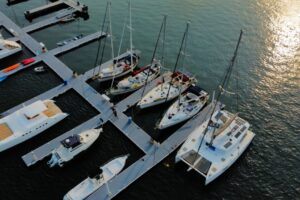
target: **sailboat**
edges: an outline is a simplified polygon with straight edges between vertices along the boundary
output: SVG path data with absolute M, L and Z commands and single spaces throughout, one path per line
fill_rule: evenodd
M 133 50 L 132 37 L 132 32 L 131 11 L 131 4 L 129 1 L 129 17 L 130 49 L 126 53 L 116 58 L 114 58 L 114 51 L 113 40 L 111 22 L 111 2 L 109 2 L 108 10 L 109 12 L 109 18 L 110 28 L 111 36 L 110 34 L 112 53 L 112 62 L 107 65 L 98 67 L 101 68 L 99 72 L 96 76 L 98 80 L 98 81 L 102 82 L 103 81 L 114 80 L 114 79 L 125 75 L 133 71 L 137 65 L 139 60 L 139 55 L 138 57 L 139 52 L 135 50 Z
M 187 120 L 191 118 L 199 112 L 204 106 L 207 102 L 209 98 L 208 92 L 198 86 L 190 86 L 183 94 L 179 96 L 178 100 L 173 103 L 168 109 L 159 123 L 158 128 L 159 129 L 164 129 L 182 122 Z
M 238 112 L 234 114 L 228 111 L 217 109 L 217 102 L 219 101 L 221 94 L 225 92 L 224 86 L 228 85 L 229 78 L 232 70 L 242 36 L 242 30 L 232 59 L 229 66 L 225 77 L 222 82 L 221 89 L 215 102 L 213 100 L 213 112 L 207 120 L 194 130 L 176 154 L 175 162 L 183 161 L 185 163 L 189 166 L 188 171 L 193 169 L 205 178 L 205 185 L 210 183 L 225 172 L 242 154 L 247 148 L 253 139 L 255 135 L 252 131 L 249 130 L 250 124 L 245 120 L 238 116 Z
M 165 79 L 159 84 L 151 90 L 144 96 L 142 98 L 138 103 L 137 106 L 142 109 L 161 104 L 174 99 L 177 97 L 189 87 L 193 84 L 196 83 L 196 79 L 188 74 L 183 72 L 179 71 L 176 70 L 178 63 L 179 58 L 183 48 L 184 43 L 186 43 L 186 39 L 188 32 L 189 27 L 189 23 L 187 23 L 186 29 L 182 40 L 180 48 L 174 68 L 172 75 L 171 73 L 170 81 L 165 81 Z
M 22 49 L 21 45 L 14 41 L 6 40 L 2 38 L 2 35 L 0 35 L 0 60 L 6 57 L 10 56 L 19 52 L 23 50 Z
M 165 15 L 162 23 L 156 43 L 151 61 L 151 64 L 148 65 L 138 70 L 133 72 L 131 76 L 125 78 L 118 82 L 118 83 L 115 87 L 111 88 L 109 92 L 108 93 L 112 95 L 117 95 L 135 91 L 146 85 L 149 81 L 150 82 L 159 76 L 161 70 L 161 66 L 162 66 L 160 61 L 155 59 L 156 51 L 158 46 L 161 33 L 164 29 L 164 33 L 163 38 L 165 38 L 166 19 Z M 163 41 L 163 51 L 164 49 L 164 39 Z
M 128 155 L 116 158 L 111 161 L 100 167 L 100 173 L 95 176 L 94 178 L 90 178 L 90 177 L 87 178 L 72 189 L 64 196 L 63 200 L 82 200 L 86 198 L 102 186 L 106 184 L 110 180 L 118 174 L 125 166 Z

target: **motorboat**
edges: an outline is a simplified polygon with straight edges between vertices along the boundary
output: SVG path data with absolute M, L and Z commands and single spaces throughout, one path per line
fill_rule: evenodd
M 118 82 L 118 83 L 115 87 L 110 89 L 109 94 L 114 95 L 124 94 L 127 93 L 132 92 L 139 89 L 145 85 L 146 83 L 150 82 L 159 76 L 161 68 L 161 65 L 159 61 L 155 60 L 153 63 L 136 71 L 133 72 L 130 76 L 125 78 Z
M 63 166 L 65 162 L 67 162 L 71 160 L 80 153 L 88 149 L 97 139 L 100 135 L 100 131 L 101 133 L 102 131 L 101 127 L 100 129 L 92 129 L 85 131 L 82 132 L 78 134 L 72 135 L 61 141 L 61 143 L 58 148 L 55 148 L 51 153 L 51 158 L 47 164 L 51 167 L 55 167 L 53 166 L 57 165 L 61 167 Z
M 159 129 L 163 129 L 172 126 L 189 119 L 196 115 L 203 107 L 207 102 L 209 98 L 208 92 L 207 92 L 198 86 L 190 86 L 183 94 L 179 96 L 178 100 L 173 103 L 168 109 L 159 123 L 158 128 Z
M 35 136 L 49 128 L 64 119 L 68 114 L 61 111 L 61 109 L 57 106 L 53 100 L 39 100 L 12 113 L 0 119 L 0 152 L 1 152 L 25 141 Z
M 170 78 L 172 80 L 168 81 L 163 81 L 151 90 L 138 102 L 137 106 L 142 109 L 150 107 L 164 103 L 173 100 L 193 84 L 196 83 L 196 79 L 182 72 L 178 71 L 172 74 Z
M 55 44 L 57 44 L 57 46 L 63 46 L 71 42 L 76 41 L 82 38 L 83 38 L 83 34 L 79 34 L 71 38 L 61 41 Z
M 0 39 L 0 60 L 7 57 L 22 51 L 22 49 L 21 45 L 14 41 L 7 40 L 3 39 Z
M 72 189 L 65 195 L 63 199 L 66 200 L 82 200 L 86 198 L 98 189 L 105 184 L 119 173 L 121 172 L 121 171 L 125 166 L 128 155 L 116 158 L 100 167 L 100 172 L 93 178 L 87 177 L 89 178 L 87 178 Z
M 182 161 L 188 165 L 189 167 L 188 171 L 193 169 L 205 178 L 205 185 L 207 185 L 225 172 L 242 154 L 247 148 L 253 139 L 255 134 L 249 130 L 250 124 L 246 121 L 238 116 L 238 114 L 234 114 L 224 110 L 219 110 L 214 113 L 212 119 L 206 121 L 194 130 L 179 150 L 176 156 L 175 162 Z

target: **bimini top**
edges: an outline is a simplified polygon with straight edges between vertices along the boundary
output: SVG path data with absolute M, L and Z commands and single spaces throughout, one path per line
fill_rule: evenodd
M 205 92 L 205 90 L 198 86 L 191 86 L 187 89 L 187 93 L 188 92 L 192 93 L 198 96 L 202 93 L 200 92 L 203 91 Z
M 73 148 L 79 145 L 80 144 L 81 144 L 80 140 L 80 136 L 78 135 L 74 135 L 70 136 L 64 140 L 62 141 L 61 142 L 62 145 L 66 148 Z

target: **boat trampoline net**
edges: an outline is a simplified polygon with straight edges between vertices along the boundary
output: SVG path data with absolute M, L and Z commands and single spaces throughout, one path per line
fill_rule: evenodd
M 182 159 L 190 166 L 197 171 L 205 175 L 207 175 L 207 174 L 212 163 L 210 161 L 203 157 L 195 151 L 193 150 L 190 151 L 182 155 Z

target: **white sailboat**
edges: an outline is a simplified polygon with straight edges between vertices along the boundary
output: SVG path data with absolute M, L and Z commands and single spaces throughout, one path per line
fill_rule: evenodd
M 142 109 L 161 104 L 166 102 L 172 100 L 177 97 L 183 92 L 190 86 L 195 83 L 196 83 L 196 79 L 192 77 L 185 73 L 178 71 L 176 71 L 178 64 L 178 62 L 184 46 L 186 47 L 188 31 L 189 27 L 189 23 L 188 22 L 181 42 L 181 43 L 178 55 L 177 54 L 176 64 L 175 64 L 173 72 L 170 78 L 170 81 L 166 81 L 163 79 L 162 83 L 159 84 L 151 90 L 144 96 L 142 96 L 142 99 L 138 102 L 137 106 Z
M 110 31 L 111 46 L 112 56 L 113 59 L 111 63 L 105 66 L 100 66 L 100 70 L 98 74 L 96 76 L 98 80 L 98 81 L 102 82 L 103 81 L 113 80 L 114 82 L 114 79 L 125 75 L 133 71 L 136 66 L 137 66 L 139 59 L 139 51 L 133 50 L 132 37 L 132 33 L 131 12 L 131 4 L 129 3 L 129 22 L 130 43 L 130 50 L 127 51 L 124 55 L 120 56 L 119 55 L 117 59 L 114 58 L 114 51 L 113 38 L 111 20 L 111 2 L 109 2 L 108 7 Z
M 162 31 L 163 31 L 162 55 L 162 61 L 163 63 L 164 45 L 165 38 L 166 20 L 166 16 L 164 16 L 157 39 L 153 53 L 152 59 L 151 60 L 151 64 L 138 70 L 133 72 L 131 76 L 127 77 L 117 83 L 116 87 L 111 87 L 109 92 L 108 93 L 112 95 L 115 95 L 122 94 L 134 91 L 141 88 L 142 86 L 146 87 L 147 84 L 159 76 L 162 66 L 160 61 L 155 59 L 157 49 Z M 119 50 L 120 52 L 120 47 Z
M 150 82 L 159 76 L 161 68 L 161 64 L 160 61 L 154 60 L 155 61 L 151 64 L 135 72 L 130 76 L 123 79 L 124 80 L 119 81 L 116 87 L 110 89 L 109 94 L 114 95 L 124 94 L 130 92 L 132 92 L 139 89 L 145 85 L 146 83 Z
M 9 115 L 0 119 L 0 152 L 10 148 L 31 138 L 37 135 L 60 121 L 69 115 L 67 113 L 63 113 L 53 100 L 46 100 L 42 101 L 40 100 L 20 109 Z
M 100 168 L 100 172 L 96 177 L 92 178 L 88 177 L 83 181 L 72 189 L 65 195 L 63 199 L 66 200 L 82 200 L 86 198 L 94 192 L 99 188 L 105 184 L 119 173 L 121 172 L 121 171 L 124 167 L 125 166 L 128 155 L 120 157 L 114 159 L 101 167 Z
M 159 123 L 158 128 L 159 129 L 163 129 L 177 124 L 191 118 L 199 112 L 207 102 L 209 98 L 209 96 L 207 92 L 201 88 L 197 86 L 190 86 L 186 91 L 186 92 L 179 96 L 179 99 L 172 104 L 168 109 Z
M 209 118 L 197 128 L 193 131 L 177 153 L 175 161 L 177 162 L 181 160 L 189 166 L 188 171 L 193 169 L 205 177 L 205 185 L 210 183 L 222 174 L 237 160 L 246 149 L 254 138 L 255 134 L 249 130 L 250 124 L 242 118 L 238 117 L 238 113 L 234 114 L 224 110 L 217 110 L 217 103 L 219 100 L 222 93 L 227 91 L 223 87 L 228 85 L 228 84 L 241 39 L 243 31 L 241 31 L 239 39 L 233 57 L 230 62 L 227 72 L 222 82 L 221 89 L 215 102 L 213 99 L 213 111 Z
M 57 165 L 61 167 L 63 166 L 65 162 L 67 162 L 71 160 L 80 153 L 85 150 L 89 148 L 97 139 L 100 135 L 100 132 L 102 132 L 102 129 L 89 129 L 91 130 L 84 131 L 78 134 L 73 135 L 61 141 L 61 143 L 59 147 L 55 149 L 51 152 L 51 158 L 48 163 L 49 167 L 53 167 Z
M 17 53 L 21 51 L 22 51 L 22 49 L 21 45 L 14 41 L 6 40 L 5 40 L 1 38 L 0 39 L 0 60 L 4 58 Z
M 159 84 L 151 90 L 138 102 L 137 106 L 142 109 L 150 107 L 164 103 L 174 99 L 177 97 L 189 87 L 194 83 L 197 81 L 194 78 L 182 73 L 182 72 L 177 71 L 171 75 L 171 81 L 165 82 L 163 82 Z

